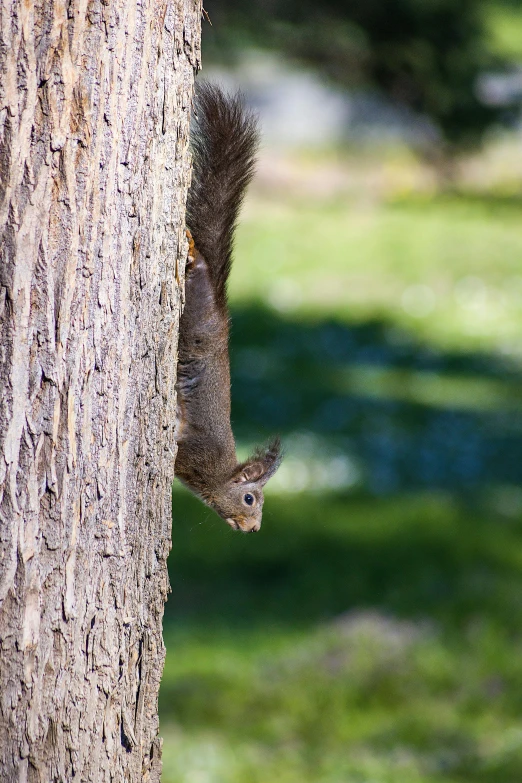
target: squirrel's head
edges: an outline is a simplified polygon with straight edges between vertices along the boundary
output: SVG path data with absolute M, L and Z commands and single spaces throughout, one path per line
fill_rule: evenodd
M 269 444 L 266 449 L 259 449 L 246 461 L 238 465 L 224 483 L 210 505 L 233 529 L 245 532 L 258 532 L 261 526 L 262 510 L 264 500 L 263 487 L 274 474 L 280 465 L 282 457 L 279 438 Z

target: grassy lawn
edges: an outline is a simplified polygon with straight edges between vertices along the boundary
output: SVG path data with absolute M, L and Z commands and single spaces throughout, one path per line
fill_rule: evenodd
M 231 291 L 237 303 L 267 302 L 279 311 L 322 318 L 326 315 L 357 323 L 373 318 L 386 318 L 427 343 L 445 347 L 473 347 L 517 350 L 522 309 L 522 232 L 520 228 L 520 198 L 473 195 L 399 199 L 387 203 L 365 204 L 340 199 L 318 204 L 294 199 L 292 203 L 273 201 L 249 203 L 238 240 L 238 257 L 249 259 L 234 270 Z
M 172 595 L 167 606 L 165 629 L 167 658 L 160 703 L 164 749 L 164 783 L 478 783 L 520 783 L 522 776 L 522 347 L 522 202 L 514 197 L 463 195 L 376 200 L 338 196 L 311 203 L 306 197 L 258 193 L 247 205 L 238 238 L 233 281 L 233 420 L 241 452 L 276 430 L 282 434 L 288 456 L 268 489 L 262 532 L 257 536 L 239 536 L 178 486 L 173 497 Z

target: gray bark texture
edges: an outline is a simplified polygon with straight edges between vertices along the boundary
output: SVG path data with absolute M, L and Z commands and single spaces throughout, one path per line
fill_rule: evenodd
M 186 193 L 190 175 L 188 140 L 194 71 L 199 65 L 201 3 L 193 0 L 0 0 L 0 782 L 19 783 L 159 781 L 162 745 L 158 734 L 157 700 L 164 659 L 162 620 L 168 585 L 166 562 L 171 536 L 171 484 L 174 468 L 175 380 L 178 327 L 187 242 L 184 230 Z

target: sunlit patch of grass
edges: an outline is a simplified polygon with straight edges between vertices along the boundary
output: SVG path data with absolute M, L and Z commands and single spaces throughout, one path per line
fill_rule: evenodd
M 395 400 L 406 400 L 414 403 L 441 408 L 472 410 L 486 410 L 503 409 L 522 410 L 522 400 L 520 396 L 520 383 L 515 381 L 509 382 L 460 375 L 453 377 L 439 373 L 424 372 L 359 365 L 345 370 L 332 379 L 332 386 L 347 393 L 360 393 L 373 397 Z
M 522 201 L 473 197 L 421 198 L 362 206 L 351 199 L 315 204 L 297 199 L 257 198 L 250 203 L 238 232 L 237 259 L 231 282 L 231 296 L 236 303 L 265 302 L 283 312 L 297 315 L 330 313 L 351 321 L 377 317 L 390 319 L 412 331 L 428 343 L 450 346 L 489 347 L 520 354 L 518 337 L 522 315 L 522 227 L 520 221 Z

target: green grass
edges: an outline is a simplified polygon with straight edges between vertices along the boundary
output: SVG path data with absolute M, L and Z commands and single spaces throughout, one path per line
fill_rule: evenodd
M 179 486 L 173 496 L 172 594 L 167 607 L 165 627 L 167 658 L 160 699 L 165 783 L 518 783 L 522 780 L 522 437 L 520 337 L 522 322 L 522 202 L 498 197 L 459 196 L 363 204 L 347 199 L 312 204 L 296 197 L 258 196 L 249 203 L 239 232 L 233 281 L 233 420 L 241 451 L 275 430 L 282 434 L 288 456 L 268 488 L 263 527 L 259 536 L 238 536 Z
M 520 228 L 521 199 L 468 195 L 406 200 L 362 206 L 353 201 L 339 200 L 328 203 L 257 201 L 249 204 L 238 239 L 238 256 L 249 260 L 235 269 L 230 291 L 237 302 L 269 301 L 277 310 L 302 314 L 332 314 L 358 322 L 392 312 L 394 321 L 429 342 L 448 347 L 467 345 L 498 348 L 518 340 L 522 308 L 522 232 Z
M 271 514 L 262 537 L 236 537 L 217 521 L 201 524 L 201 508 L 191 499 L 176 494 L 173 595 L 168 617 L 167 658 L 161 704 L 165 722 L 166 780 L 269 781 L 273 780 L 398 781 L 519 781 L 522 773 L 521 691 L 522 549 L 520 545 L 521 519 L 504 515 L 495 505 L 495 497 L 482 496 L 480 509 L 437 494 L 377 500 L 344 496 L 269 498 Z

